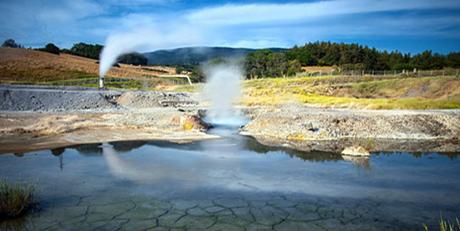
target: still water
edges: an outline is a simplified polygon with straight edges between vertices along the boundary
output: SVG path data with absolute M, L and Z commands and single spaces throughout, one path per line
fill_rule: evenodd
M 37 197 L 41 207 L 20 219 L 0 222 L 0 227 L 4 229 L 59 230 L 319 230 L 420 230 L 424 223 L 436 230 L 439 218 L 451 219 L 460 216 L 460 160 L 457 153 L 444 154 L 434 153 L 375 153 L 368 159 L 349 159 L 333 153 L 308 153 L 266 147 L 249 138 L 229 135 L 224 139 L 183 144 L 153 141 L 117 142 L 106 144 L 91 144 L 19 154 L 0 154 L 0 176 L 11 182 L 31 182 L 38 188 Z

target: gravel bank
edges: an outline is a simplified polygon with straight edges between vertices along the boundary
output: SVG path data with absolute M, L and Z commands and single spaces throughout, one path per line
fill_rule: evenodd
M 206 134 L 207 125 L 202 123 L 196 107 L 198 103 L 185 93 L 166 93 L 162 92 L 97 90 L 84 88 L 63 88 L 20 86 L 8 86 L 2 85 L 0 89 L 0 153 L 9 152 L 20 152 L 53 147 L 60 147 L 74 144 L 128 140 L 167 140 L 180 142 L 216 138 L 216 136 Z
M 87 88 L 67 87 L 66 88 L 58 87 L 17 86 L 7 85 L 0 85 L 0 111 L 27 111 L 50 112 L 97 111 L 108 111 L 128 109 L 133 108 L 137 109 L 142 108 L 177 106 L 192 106 L 198 104 L 187 93 L 170 93 L 158 92 L 136 91 L 123 91 L 105 90 L 101 91 Z
M 248 110 L 248 114 L 252 118 L 251 122 L 242 128 L 241 133 L 246 135 L 253 136 L 261 142 L 269 145 L 289 147 L 308 151 L 313 150 L 339 152 L 349 145 L 361 145 L 372 151 L 460 151 L 459 139 L 460 135 L 460 110 L 431 110 L 427 111 L 417 110 L 379 110 L 323 109 L 298 106 L 289 106 L 277 108 L 260 108 Z

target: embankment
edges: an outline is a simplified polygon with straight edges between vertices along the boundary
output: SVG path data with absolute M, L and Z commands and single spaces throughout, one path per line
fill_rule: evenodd
M 9 152 L 21 152 L 44 148 L 50 148 L 82 143 L 94 143 L 124 140 L 169 140 L 179 142 L 216 138 L 204 132 L 208 126 L 201 122 L 196 106 L 197 102 L 190 95 L 181 93 L 146 92 L 140 91 L 100 91 L 92 89 L 74 88 L 58 88 L 2 85 L 0 89 L 0 153 Z
M 248 113 L 252 120 L 242 130 L 242 134 L 251 136 L 263 143 L 268 145 L 288 147 L 308 151 L 313 150 L 341 152 L 345 147 L 355 145 L 362 146 L 371 151 L 399 151 L 424 152 L 428 151 L 447 152 L 455 152 L 460 150 L 460 144 L 458 139 L 460 135 L 460 110 L 374 110 L 352 109 L 326 109 L 306 107 L 297 105 L 280 107 L 264 107 L 249 109 Z

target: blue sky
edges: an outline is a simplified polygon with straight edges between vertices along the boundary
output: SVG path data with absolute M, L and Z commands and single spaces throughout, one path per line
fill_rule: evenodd
M 289 47 L 315 41 L 354 42 L 382 49 L 415 53 L 428 49 L 442 53 L 453 51 L 460 51 L 460 0 L 338 0 L 316 1 L 229 1 L 143 0 L 136 1 L 124 0 L 71 0 L 67 1 L 45 0 L 1 0 L 0 5 L 0 39 L 12 38 L 23 45 L 35 47 L 51 42 L 61 47 L 68 47 L 79 41 L 105 44 L 108 37 L 114 34 L 131 34 L 131 39 L 149 40 L 148 45 L 135 47 L 141 51 L 184 46 L 224 46 L 257 48 L 270 47 Z

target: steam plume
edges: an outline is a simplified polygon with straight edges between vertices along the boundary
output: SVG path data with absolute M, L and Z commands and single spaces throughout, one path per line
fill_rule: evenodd
M 100 57 L 100 65 L 99 74 L 102 78 L 116 62 L 119 56 L 128 53 L 136 51 L 151 51 L 161 49 L 169 49 L 182 46 L 195 46 L 200 40 L 199 34 L 195 31 L 183 27 L 179 27 L 173 31 L 158 31 L 150 29 L 139 29 L 128 32 L 121 32 L 112 34 L 107 38 Z M 138 26 L 142 28 L 146 26 Z
M 207 120 L 214 124 L 233 126 L 239 126 L 244 123 L 243 119 L 234 108 L 233 105 L 241 96 L 241 81 L 244 75 L 241 65 L 240 65 L 234 61 L 230 61 L 222 64 L 214 65 L 207 65 L 203 67 L 207 82 L 204 88 L 203 93 L 204 99 L 210 102 L 210 107 L 208 111 Z

